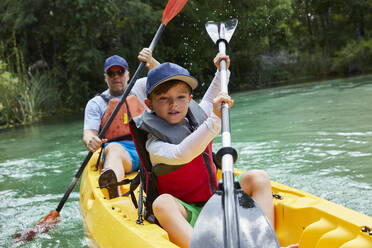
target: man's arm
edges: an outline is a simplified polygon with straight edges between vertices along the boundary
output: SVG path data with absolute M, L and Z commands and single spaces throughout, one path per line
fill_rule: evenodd
M 103 143 L 107 141 L 107 139 L 99 139 L 97 130 L 87 129 L 88 130 L 84 130 L 83 137 L 83 141 L 86 147 L 89 151 L 94 152 L 100 148 L 102 144 Z
M 146 67 L 147 67 L 149 71 L 160 64 L 156 59 L 152 57 L 152 53 L 150 49 L 146 48 L 143 48 L 140 52 L 138 56 L 139 60 L 146 63 Z M 146 82 L 147 78 L 145 77 L 137 80 L 131 91 L 132 94 L 136 95 L 139 100 L 143 103 L 144 103 L 144 99 L 146 98 Z
M 140 52 L 138 56 L 138 59 L 141 61 L 146 63 L 146 67 L 150 70 L 159 65 L 160 64 L 156 59 L 152 57 L 152 51 L 148 48 L 143 48 Z
M 137 80 L 133 87 L 131 91 L 131 94 L 135 95 L 140 101 L 140 102 L 144 104 L 145 107 L 144 101 L 146 97 L 146 82 L 147 78 L 145 77 Z
M 102 112 L 97 101 L 97 99 L 93 98 L 88 102 L 86 107 L 85 110 L 84 119 L 84 123 L 83 142 L 88 150 L 92 152 L 95 152 L 101 145 L 103 143 L 107 141 L 106 139 L 101 140 L 98 136 L 98 131 L 100 127 L 101 118 Z M 100 100 L 105 101 L 102 99 L 98 98 L 98 100 Z

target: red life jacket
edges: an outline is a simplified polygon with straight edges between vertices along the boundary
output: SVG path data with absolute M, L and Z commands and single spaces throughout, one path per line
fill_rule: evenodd
M 216 168 L 213 162 L 212 147 L 212 143 L 210 143 L 205 151 L 190 162 L 186 164 L 174 171 L 163 175 L 157 176 L 157 187 L 160 194 L 168 193 L 181 200 L 188 203 L 197 202 L 205 202 L 210 198 L 217 188 Z
M 109 140 L 118 139 L 118 138 L 127 136 L 131 134 L 129 126 L 129 119 L 127 109 L 127 105 L 129 108 L 130 116 L 134 117 L 138 116 L 144 112 L 145 108 L 144 104 L 141 103 L 135 95 L 129 95 L 126 100 L 126 104 L 123 104 L 110 125 L 103 137 Z M 101 121 L 100 128 L 101 130 L 105 124 L 108 120 L 121 98 L 114 98 L 108 101 L 108 105 L 104 115 Z
M 198 202 L 204 202 L 208 200 L 217 189 L 216 165 L 213 163 L 212 142 L 207 147 L 204 152 L 195 158 L 190 163 L 179 165 L 174 165 L 158 164 L 153 166 L 152 171 L 155 174 L 157 183 L 157 189 L 160 194 L 166 193 L 170 194 L 187 203 Z M 138 128 L 152 134 L 161 140 L 173 144 L 179 144 L 185 138 L 193 132 L 190 129 L 187 125 L 174 125 L 170 124 L 153 113 L 146 111 L 140 116 L 133 119 Z M 195 129 L 206 120 L 206 114 L 195 101 L 191 101 L 189 107 L 187 118 L 192 127 Z M 144 146 L 144 144 L 137 144 L 136 140 L 136 147 Z

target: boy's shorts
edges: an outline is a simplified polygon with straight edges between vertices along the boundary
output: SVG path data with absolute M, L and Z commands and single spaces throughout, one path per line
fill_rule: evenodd
M 176 198 L 176 200 L 182 204 L 185 208 L 187 212 L 187 220 L 193 228 L 194 226 L 196 221 L 203 207 L 204 206 L 200 206 L 200 204 L 190 203 L 186 203 L 181 200 L 180 200 Z
M 193 228 L 194 226 L 196 221 L 203 207 L 204 206 L 198 206 L 201 204 L 190 203 L 186 203 L 181 200 L 176 198 L 176 200 L 182 204 L 185 208 L 187 212 L 187 220 L 190 224 Z M 245 173 L 241 173 L 235 177 L 238 182 L 240 183 L 243 175 Z
M 138 170 L 139 169 L 140 161 L 139 157 L 137 153 L 135 145 L 133 141 L 114 141 L 110 142 L 104 143 L 104 147 L 111 143 L 117 143 L 121 145 L 129 154 L 131 158 L 132 162 L 132 168 L 130 172 L 131 173 Z M 102 155 L 102 161 L 104 161 L 104 152 Z

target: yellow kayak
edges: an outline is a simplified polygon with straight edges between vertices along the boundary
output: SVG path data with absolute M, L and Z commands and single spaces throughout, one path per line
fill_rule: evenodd
M 365 248 L 372 247 L 372 217 L 357 212 L 299 190 L 274 182 L 272 182 L 272 189 L 274 194 L 276 233 L 281 246 L 298 243 L 301 248 L 331 248 L 335 247 L 350 248 Z M 137 224 L 138 215 L 130 196 L 124 196 L 109 200 L 107 196 L 107 189 L 98 189 L 98 177 L 100 172 L 94 170 L 98 154 L 94 155 L 86 167 L 82 177 L 80 188 L 80 203 L 84 221 L 84 228 L 89 241 L 89 245 L 104 248 L 112 247 L 141 248 L 150 247 L 164 248 L 177 246 L 169 241 L 167 233 L 160 226 L 144 221 L 143 225 Z M 129 192 L 129 185 L 122 185 L 122 192 Z M 236 175 L 244 171 L 236 169 Z M 127 176 L 133 178 L 135 173 Z M 135 193 L 138 197 L 138 188 Z

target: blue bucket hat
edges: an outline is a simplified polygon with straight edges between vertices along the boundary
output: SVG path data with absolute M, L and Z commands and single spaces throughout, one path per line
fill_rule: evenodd
M 148 73 L 146 85 L 146 91 L 147 97 L 155 87 L 161 84 L 171 80 L 179 80 L 188 84 L 193 91 L 197 86 L 197 79 L 191 76 L 188 70 L 174 63 L 167 62 L 157 66 L 149 71 Z
M 115 66 L 115 65 L 123 67 L 126 70 L 128 70 L 128 65 L 127 61 L 123 58 L 117 55 L 114 55 L 106 59 L 104 66 L 104 72 L 106 73 L 110 67 Z

